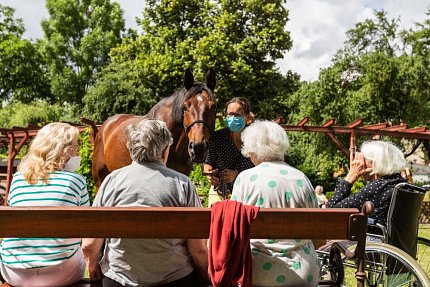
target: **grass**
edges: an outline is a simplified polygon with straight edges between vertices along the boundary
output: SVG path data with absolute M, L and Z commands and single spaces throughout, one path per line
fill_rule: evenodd
M 346 268 L 345 271 L 345 286 L 356 286 L 355 271 L 354 269 L 350 268 Z M 421 257 L 420 266 L 426 271 L 430 278 L 430 248 L 428 248 L 424 250 L 426 255 L 425 255 Z M 419 236 L 425 238 L 430 239 L 430 224 L 422 224 L 424 225 L 420 225 L 420 226 L 418 234 Z M 420 252 L 420 250 L 417 251 Z

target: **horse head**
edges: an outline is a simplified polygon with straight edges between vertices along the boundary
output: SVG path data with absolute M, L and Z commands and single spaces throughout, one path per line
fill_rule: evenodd
M 193 162 L 203 162 L 206 157 L 208 150 L 208 142 L 215 128 L 216 108 L 216 102 L 213 92 L 216 85 L 216 78 L 215 71 L 211 68 L 207 73 L 205 79 L 205 83 L 194 83 L 194 78 L 189 68 L 187 69 L 184 76 L 184 85 L 185 93 L 184 100 L 181 105 L 182 119 L 184 130 L 188 140 L 188 151 L 190 158 Z

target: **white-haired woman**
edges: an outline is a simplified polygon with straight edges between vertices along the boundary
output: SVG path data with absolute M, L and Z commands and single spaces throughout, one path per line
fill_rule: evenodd
M 257 121 L 242 132 L 243 147 L 241 152 L 251 159 L 255 167 L 241 172 L 235 182 L 231 199 L 250 205 L 268 208 L 318 208 L 316 197 L 311 183 L 304 173 L 292 167 L 283 161 L 290 146 L 288 138 L 283 128 L 274 122 L 264 121 Z M 253 286 L 316 286 L 319 278 L 319 270 L 314 246 L 311 240 L 263 239 L 252 239 L 251 244 L 253 267 Z
M 401 150 L 390 142 L 382 141 L 367 141 L 362 144 L 360 150 L 351 161 L 350 165 L 350 169 L 344 180 L 340 180 L 336 187 L 333 197 L 329 201 L 327 206 L 332 208 L 337 207 L 348 208 L 352 207 L 361 208 L 365 201 L 370 201 L 374 203 L 375 210 L 372 216 L 376 218 L 380 224 L 386 225 L 388 210 L 390 203 L 393 189 L 399 183 L 407 181 L 401 175 L 401 171 L 407 167 L 407 163 Z M 351 190 L 352 186 L 360 176 L 368 182 L 358 193 L 351 195 Z
M 319 207 L 321 208 L 325 208 L 328 201 L 328 200 L 324 194 L 323 191 L 323 187 L 320 185 L 319 185 L 315 187 L 315 191 L 318 204 Z
M 100 278 L 100 268 L 105 277 L 103 281 L 103 286 L 163 286 L 200 286 L 199 273 L 208 279 L 207 268 L 207 249 L 206 240 L 198 239 L 131 239 L 110 238 L 106 239 L 85 239 L 83 243 L 84 253 L 89 263 L 90 278 Z M 145 119 L 129 126 L 126 131 L 127 145 L 133 164 L 114 171 L 105 178 L 94 200 L 93 206 L 146 206 L 159 207 L 163 206 L 182 207 L 201 207 L 198 194 L 188 177 L 166 167 L 170 146 L 173 141 L 171 134 L 164 122 L 159 120 Z M 99 250 L 105 240 L 105 246 L 102 259 L 98 262 Z
M 74 172 L 79 166 L 78 147 L 79 130 L 75 127 L 65 123 L 51 123 L 40 129 L 30 145 L 28 153 L 22 160 L 18 167 L 18 172 L 14 175 L 7 201 L 10 206 L 89 206 L 89 199 L 85 178 Z M 85 262 L 82 254 L 80 238 L 4 238 L 1 247 L 1 274 L 8 283 L 14 286 L 64 286 L 72 284 L 78 281 L 83 277 L 85 269 Z

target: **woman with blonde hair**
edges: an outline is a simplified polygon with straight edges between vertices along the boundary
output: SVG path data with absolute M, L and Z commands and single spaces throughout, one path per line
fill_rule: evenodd
M 77 128 L 65 123 L 51 123 L 40 129 L 30 145 L 27 155 L 23 158 L 13 179 L 7 201 L 10 206 L 89 206 L 89 198 L 85 178 L 81 175 L 74 172 L 80 165 L 78 153 L 79 149 L 78 142 L 79 132 Z M 1 245 L 1 274 L 8 283 L 14 286 L 63 286 L 72 284 L 78 281 L 83 277 L 85 269 L 85 262 L 82 254 L 80 238 L 5 238 Z

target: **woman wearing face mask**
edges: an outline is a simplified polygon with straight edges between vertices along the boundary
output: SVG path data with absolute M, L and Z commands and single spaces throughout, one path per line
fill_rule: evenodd
M 75 127 L 65 123 L 51 123 L 40 129 L 30 145 L 28 153 L 22 160 L 18 167 L 18 171 L 13 178 L 7 201 L 10 206 L 89 206 L 89 198 L 85 178 L 74 172 L 79 166 L 78 147 L 79 130 Z M 1 245 L 1 259 L 0 270 L 4 279 L 13 286 L 63 286 L 72 284 L 78 281 L 83 277 L 85 269 L 85 262 L 82 254 L 80 238 L 5 238 Z
M 209 151 L 204 166 L 204 172 L 208 175 L 208 179 L 212 186 L 209 192 L 209 206 L 216 202 L 229 197 L 233 187 L 233 182 L 241 171 L 254 167 L 254 165 L 250 159 L 243 156 L 241 152 L 242 145 L 241 134 L 246 126 L 247 122 L 251 120 L 251 109 L 249 101 L 245 98 L 241 97 L 235 97 L 226 103 L 225 108 L 225 112 L 227 127 L 215 132 L 212 139 L 209 144 Z

